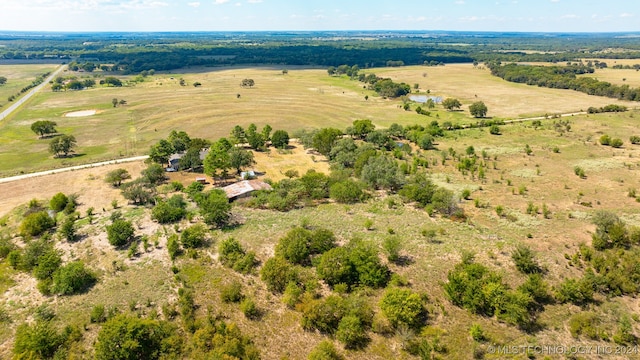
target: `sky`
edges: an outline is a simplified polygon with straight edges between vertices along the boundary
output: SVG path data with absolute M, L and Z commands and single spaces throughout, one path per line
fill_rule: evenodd
M 445 30 L 470 31 L 573 32 L 623 32 L 640 31 L 640 0 L 401 0 L 171 0 L 0 0 L 0 30 L 21 31 L 70 31 L 74 32 L 97 31 L 283 31 L 342 30 Z

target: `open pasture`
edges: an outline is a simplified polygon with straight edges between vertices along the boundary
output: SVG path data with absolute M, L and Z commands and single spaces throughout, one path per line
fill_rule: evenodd
M 200 68 L 186 69 L 182 72 L 160 73 L 147 77 L 144 82 L 122 87 L 100 87 L 79 91 L 52 92 L 48 89 L 34 98 L 26 107 L 0 124 L 0 175 L 7 176 L 13 174 L 146 153 L 150 145 L 174 130 L 185 130 L 192 136 L 212 139 L 228 135 L 234 125 L 269 124 L 275 129 L 295 130 L 303 128 L 333 127 L 344 129 L 356 119 L 369 118 L 378 126 L 386 127 L 395 122 L 406 125 L 433 121 L 463 123 L 475 121 L 469 116 L 467 108 L 472 101 L 485 101 L 491 117 L 507 118 L 579 111 L 589 107 L 621 102 L 612 99 L 590 96 L 575 91 L 541 88 L 507 82 L 491 76 L 488 70 L 476 68 L 469 64 L 454 64 L 440 67 L 425 67 L 379 68 L 362 70 L 411 84 L 418 83 L 422 94 L 429 90 L 432 95 L 459 98 L 463 104 L 461 112 L 446 112 L 439 105 L 429 117 L 400 109 L 401 101 L 381 98 L 371 91 L 364 89 L 362 83 L 342 77 L 329 77 L 324 69 L 292 68 L 284 75 L 281 68 L 269 67 L 245 68 Z M 29 126 L 37 120 L 56 121 L 61 133 L 74 135 L 78 142 L 78 156 L 54 160 L 48 152 L 48 141 L 38 139 Z M 96 110 L 95 116 L 65 117 L 68 112 Z M 252 88 L 239 86 L 246 77 L 256 81 Z M 126 105 L 112 107 L 113 98 L 127 101 Z M 98 71 L 94 75 L 75 73 L 79 78 L 101 75 Z M 185 85 L 181 87 L 179 79 L 184 79 Z M 202 84 L 197 87 L 192 85 L 197 82 Z

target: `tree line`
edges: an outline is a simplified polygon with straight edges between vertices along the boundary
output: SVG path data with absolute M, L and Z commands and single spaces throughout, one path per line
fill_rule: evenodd
M 640 101 L 640 88 L 632 88 L 628 85 L 617 85 L 595 79 L 591 77 L 577 77 L 577 75 L 594 73 L 594 68 L 580 64 L 573 64 L 565 66 L 541 66 L 510 64 L 503 65 L 499 62 L 492 62 L 487 65 L 491 70 L 492 75 L 497 76 L 507 81 L 552 88 L 566 89 L 570 89 L 586 93 L 592 95 L 604 96 L 623 100 L 636 101 Z

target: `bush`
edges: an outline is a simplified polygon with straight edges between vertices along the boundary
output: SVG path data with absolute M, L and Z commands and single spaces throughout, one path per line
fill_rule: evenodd
M 611 139 L 609 136 L 609 135 L 604 134 L 606 135 L 602 135 L 599 139 L 600 144 L 606 146 L 610 145 Z
M 32 236 L 38 236 L 42 234 L 56 225 L 55 220 L 50 217 L 46 211 L 39 211 L 30 214 L 25 217 L 22 222 L 20 227 L 20 231 L 23 235 Z
M 542 272 L 542 269 L 535 258 L 533 251 L 529 247 L 522 245 L 518 245 L 512 253 L 512 258 L 514 262 L 517 269 L 521 272 L 525 274 L 529 274 L 538 273 Z
M 85 268 L 83 263 L 79 262 L 73 262 L 61 267 L 53 274 L 52 292 L 57 294 L 66 295 L 70 295 L 82 292 L 93 286 L 97 279 L 96 276 Z
M 104 323 L 107 319 L 104 306 L 104 305 L 99 304 L 101 305 L 95 305 L 92 309 L 91 313 L 90 314 L 90 322 L 93 323 Z
M 632 136 L 631 136 L 629 140 L 630 140 L 630 143 L 636 145 L 636 144 L 640 144 L 640 136 L 634 136 L 636 135 Z
M 570 332 L 573 337 L 577 338 L 582 335 L 587 337 L 592 340 L 598 340 L 600 337 L 599 320 L 599 316 L 592 312 L 581 312 L 572 316 L 569 321 L 569 328 Z
M 610 146 L 611 146 L 615 148 L 619 148 L 623 146 L 623 142 L 622 140 L 618 138 L 613 138 L 615 139 L 611 139 Z
M 69 200 L 67 196 L 65 194 L 61 193 L 57 193 L 51 198 L 49 206 L 51 210 L 53 210 L 57 212 L 59 212 L 65 209 Z
M 501 135 L 501 131 L 499 126 L 494 124 L 495 125 L 491 125 L 489 130 L 490 134 L 495 135 Z
M 165 201 L 159 201 L 156 205 L 152 210 L 151 218 L 157 220 L 157 221 L 162 224 L 174 222 L 179 221 L 186 216 L 186 203 L 181 195 L 175 195 L 169 199 Z
M 202 194 L 199 196 L 195 196 L 196 202 L 200 208 L 200 210 L 206 224 L 221 227 L 227 224 L 231 215 L 231 205 L 223 190 L 215 189 L 206 194 Z
M 565 280 L 557 287 L 555 294 L 556 299 L 561 303 L 572 303 L 576 305 L 582 305 L 593 301 L 594 290 L 591 284 L 583 278 L 582 280 L 570 279 Z
M 368 339 L 365 329 L 361 321 L 357 316 L 351 315 L 347 315 L 340 320 L 336 334 L 336 338 L 343 343 L 344 343 L 346 348 L 351 349 L 358 348 L 365 344 Z
M 485 336 L 481 326 L 478 324 L 473 324 L 470 328 L 470 334 L 474 341 L 482 342 L 486 340 L 486 336 Z
M 38 257 L 37 262 L 38 263 L 34 270 L 34 275 L 36 279 L 40 280 L 44 280 L 52 277 L 55 271 L 61 266 L 62 260 L 59 254 L 56 250 L 52 249 Z
M 161 358 L 163 352 L 169 344 L 165 343 L 163 345 L 163 340 L 174 334 L 175 330 L 171 325 L 154 320 L 140 319 L 136 317 L 123 315 L 119 315 L 106 321 L 99 331 L 95 348 L 95 356 L 97 360 L 153 359 Z
M 315 299 L 307 298 L 300 306 L 302 313 L 302 327 L 306 330 L 316 330 L 326 334 L 332 334 L 336 331 L 341 320 L 345 314 L 344 300 L 340 297 L 335 295 L 331 295 L 324 299 Z
M 271 141 L 273 146 L 279 149 L 284 149 L 288 146 L 289 140 L 289 135 L 286 131 L 282 130 L 276 130 L 271 137 Z
M 383 247 L 387 255 L 387 259 L 391 262 L 397 262 L 400 258 L 400 250 L 402 249 L 402 245 L 399 237 L 395 236 L 389 236 L 385 238 L 383 243 Z
M 377 288 L 384 287 L 388 283 L 390 276 L 390 272 L 388 268 L 380 263 L 377 251 L 370 246 L 360 242 L 355 242 L 343 247 L 333 248 L 322 255 L 319 259 L 316 269 L 319 277 L 332 287 L 339 284 L 345 284 L 351 287 L 362 285 Z
M 240 302 L 243 298 L 242 289 L 242 285 L 238 281 L 234 281 L 230 284 L 226 285 L 221 288 L 221 300 L 226 303 L 235 303 Z
M 262 281 L 264 282 L 269 290 L 273 292 L 282 293 L 290 282 L 298 283 L 299 279 L 298 272 L 295 267 L 290 264 L 285 260 L 279 257 L 273 257 L 266 261 L 260 272 Z
M 133 226 L 131 222 L 120 219 L 116 219 L 112 224 L 106 227 L 107 231 L 107 237 L 110 244 L 116 247 L 121 247 L 125 245 L 130 242 L 133 238 L 134 234 L 134 230 Z
M 260 312 L 255 303 L 253 299 L 247 297 L 243 300 L 242 301 L 240 305 L 240 308 L 244 315 L 249 319 L 255 319 L 259 317 L 260 313 Z
M 173 234 L 167 238 L 167 249 L 171 260 L 175 260 L 176 257 L 179 256 L 180 252 L 180 247 L 178 239 L 178 236 L 175 234 Z
M 61 235 L 69 242 L 73 242 L 76 240 L 75 225 L 75 221 L 74 217 L 70 216 L 65 219 L 65 220 L 59 230 Z
M 203 245 L 205 241 L 207 233 L 207 230 L 205 226 L 201 224 L 197 224 L 183 230 L 181 237 L 181 243 L 183 247 L 188 248 L 197 248 Z
M 402 324 L 415 329 L 419 328 L 425 324 L 427 313 L 420 295 L 408 289 L 398 288 L 391 288 L 386 291 L 380 303 L 380 308 L 392 325 L 396 328 Z
M 331 342 L 327 340 L 323 340 L 323 341 L 319 343 L 309 355 L 307 360 L 344 360 L 344 357 L 338 353 L 334 346 Z
M 354 203 L 361 201 L 364 197 L 363 186 L 359 182 L 349 179 L 337 182 L 330 186 L 329 193 L 330 198 L 334 200 L 339 203 L 345 203 L 349 204 Z
M 233 238 L 228 238 L 220 243 L 218 253 L 219 251 L 219 259 L 222 264 L 239 272 L 245 274 L 251 273 L 257 262 L 255 258 L 255 253 L 251 252 L 246 253 L 239 242 Z
M 49 359 L 53 358 L 57 351 L 63 344 L 66 339 L 62 334 L 57 333 L 51 322 L 45 321 L 41 321 L 31 325 L 24 323 L 17 327 L 13 352 L 16 355 L 15 358 L 23 359 Z
M 583 179 L 586 178 L 585 172 L 584 169 L 578 166 L 576 166 L 575 165 L 574 170 L 575 175 L 576 175 Z

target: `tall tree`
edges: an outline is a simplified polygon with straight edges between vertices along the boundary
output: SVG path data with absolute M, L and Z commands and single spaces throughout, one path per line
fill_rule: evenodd
M 475 102 L 469 106 L 469 110 L 472 116 L 473 116 L 477 118 L 481 118 L 486 116 L 488 110 L 486 105 L 481 101 L 477 102 Z
M 459 100 L 454 98 L 446 98 L 442 103 L 443 106 L 446 110 L 451 111 L 459 109 L 462 106 Z
M 229 158 L 229 162 L 231 167 L 236 169 L 238 175 L 243 167 L 247 167 L 255 164 L 253 152 L 235 147 L 228 151 Z
M 31 130 L 42 138 L 49 134 L 53 134 L 57 132 L 58 131 L 54 128 L 57 124 L 56 122 L 43 120 L 42 121 L 38 121 L 34 122 L 31 126 Z
M 122 183 L 123 181 L 131 178 L 131 176 L 127 170 L 122 168 L 121 168 L 111 171 L 106 175 L 105 180 L 106 182 L 111 184 L 115 187 L 119 187 Z
M 151 147 L 149 157 L 154 163 L 164 164 L 168 162 L 170 155 L 174 154 L 175 150 L 172 144 L 167 140 L 163 139 Z
M 332 148 L 336 140 L 342 135 L 342 131 L 332 128 L 323 128 L 316 133 L 313 137 L 312 143 L 314 148 L 320 153 L 326 156 L 330 154 Z
M 273 146 L 279 149 L 284 149 L 288 146 L 289 140 L 290 140 L 289 135 L 286 131 L 282 130 L 277 130 L 273 133 L 271 141 Z
M 56 138 L 51 141 L 49 145 L 49 150 L 55 157 L 59 157 L 61 153 L 66 157 L 70 152 L 74 152 L 73 148 L 76 147 L 77 142 L 73 135 L 63 135 Z
M 205 158 L 203 163 L 205 173 L 215 177 L 220 173 L 223 177 L 227 176 L 228 171 L 231 167 L 230 159 L 229 155 L 228 150 L 224 144 L 219 141 L 212 145 L 209 152 Z

